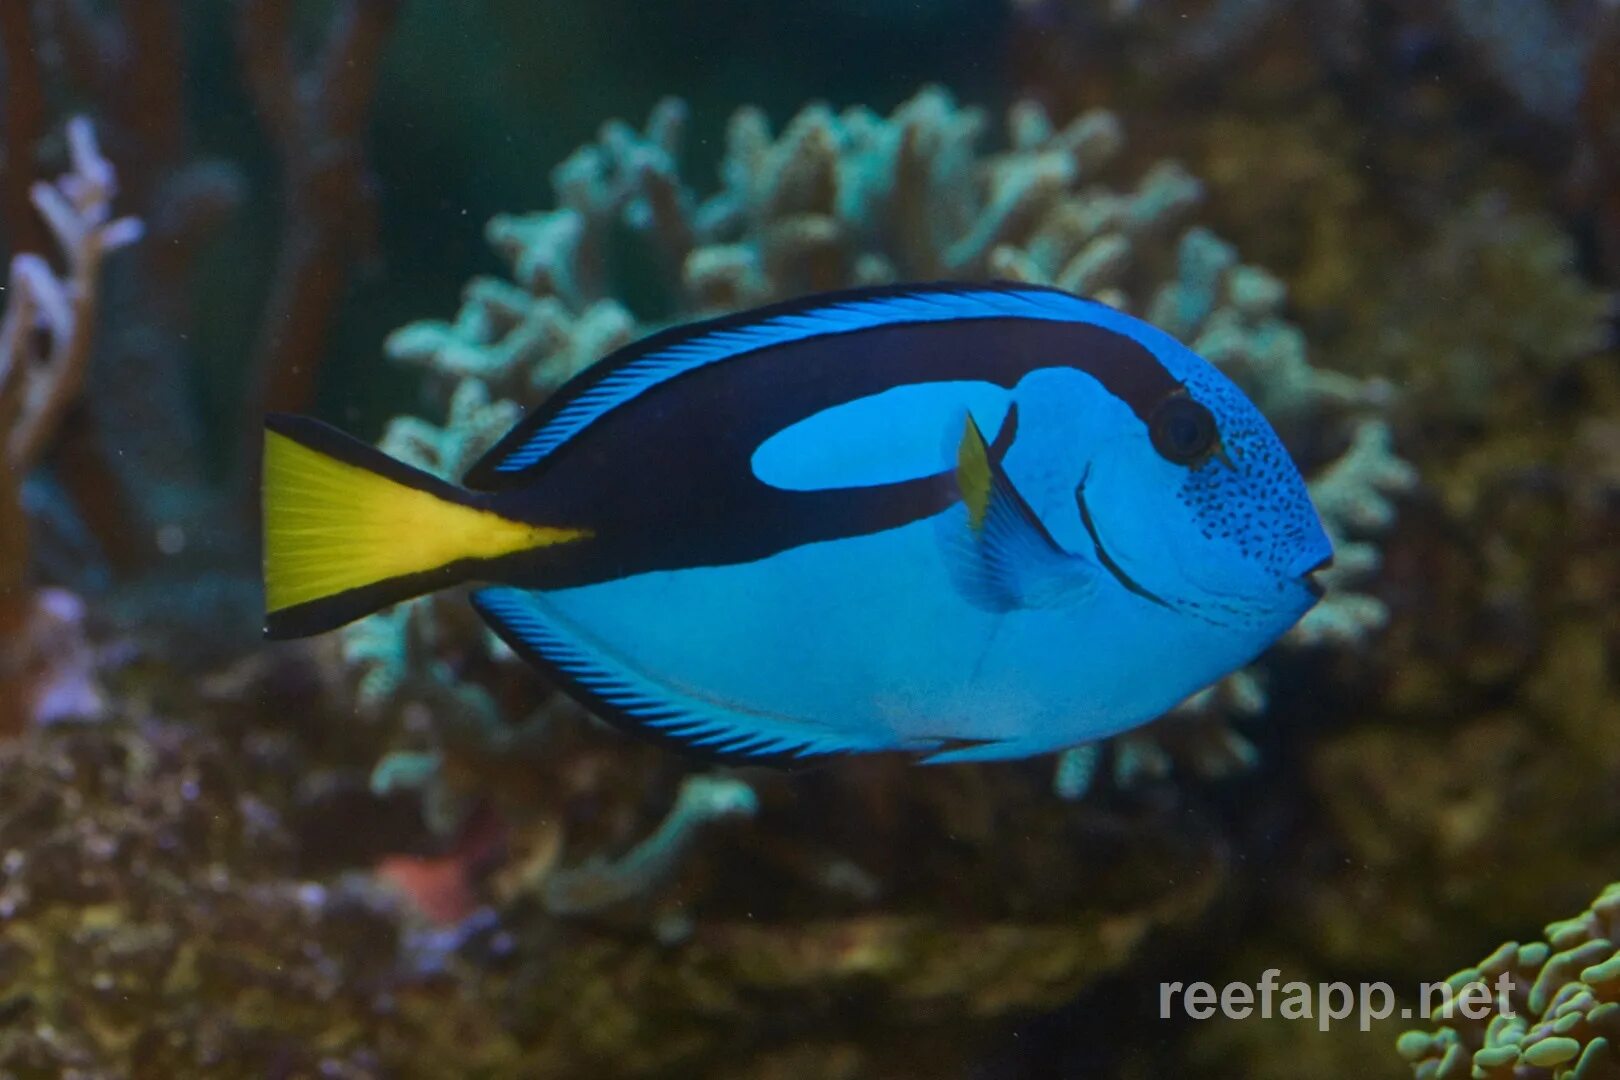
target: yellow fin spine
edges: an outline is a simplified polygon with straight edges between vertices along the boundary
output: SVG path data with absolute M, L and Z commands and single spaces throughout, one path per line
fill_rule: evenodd
M 969 512 L 970 527 L 976 532 L 982 529 L 991 496 L 992 480 L 988 446 L 975 420 L 970 414 L 965 421 L 964 432 L 958 447 L 956 475 L 958 487 Z

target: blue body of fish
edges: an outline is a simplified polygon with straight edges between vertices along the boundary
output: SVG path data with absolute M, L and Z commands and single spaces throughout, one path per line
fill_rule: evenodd
M 1163 332 L 1104 305 L 1035 286 L 901 286 L 819 297 L 663 333 L 603 361 L 518 426 L 446 497 L 509 521 L 576 529 L 583 539 L 467 560 L 270 612 L 272 633 L 309 633 L 449 579 L 486 581 L 472 602 L 506 642 L 607 718 L 726 759 L 796 761 L 839 752 L 906 751 L 930 761 L 988 760 L 1048 753 L 1147 722 L 1260 654 L 1319 599 L 1311 575 L 1332 553 L 1299 473 L 1261 413 L 1226 376 Z M 335 435 L 304 440 L 335 452 Z

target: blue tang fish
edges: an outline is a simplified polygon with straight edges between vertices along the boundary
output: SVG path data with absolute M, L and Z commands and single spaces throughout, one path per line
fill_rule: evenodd
M 267 634 L 275 639 L 320 633 L 409 597 L 465 582 L 481 583 L 471 602 L 506 643 L 606 720 L 730 761 L 790 763 L 829 754 L 902 750 L 932 762 L 1014 758 L 1057 750 L 1140 726 L 1257 656 L 1321 597 L 1312 573 L 1328 564 L 1332 549 L 1300 476 L 1267 420 L 1228 378 L 1167 334 L 1103 304 L 1032 285 L 892 286 L 819 296 L 669 330 L 627 347 L 582 373 L 512 430 L 454 487 L 308 418 L 269 417 L 264 478 Z

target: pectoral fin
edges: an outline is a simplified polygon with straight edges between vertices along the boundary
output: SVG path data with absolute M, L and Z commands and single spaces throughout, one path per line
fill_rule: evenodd
M 970 414 L 958 447 L 956 478 L 967 515 L 952 520 L 946 540 L 946 553 L 954 583 L 976 607 L 1001 613 L 1023 607 L 1041 607 L 1081 598 L 1095 586 L 1095 565 L 1061 549 L 1004 472 L 998 448 L 991 448 Z

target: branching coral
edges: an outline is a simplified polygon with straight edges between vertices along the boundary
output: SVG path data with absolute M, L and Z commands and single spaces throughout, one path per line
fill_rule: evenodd
M 112 576 L 121 587 L 119 608 L 143 620 L 196 631 L 221 606 L 236 608 L 185 643 L 194 651 L 219 647 L 226 627 L 252 627 L 251 549 L 239 501 L 251 477 L 249 449 L 265 399 L 282 408 L 305 403 L 320 367 L 326 335 L 368 231 L 370 186 L 364 147 L 376 74 L 399 5 L 397 0 L 349 0 L 332 6 L 322 34 L 308 35 L 310 15 L 288 0 L 249 0 L 232 6 L 239 28 L 238 65 L 281 167 L 282 227 L 270 297 L 261 319 L 256 370 L 209 367 L 208 355 L 235 356 L 236 348 L 208 349 L 214 306 L 196 302 L 219 278 L 198 289 L 218 229 L 250 194 L 243 169 L 196 153 L 194 86 L 207 85 L 219 58 L 191 59 L 187 45 L 216 31 L 187 18 L 179 0 L 136 3 L 7 3 L 1 13 L 0 58 L 4 66 L 5 161 L 0 170 L 0 210 L 12 248 L 30 243 L 30 223 L 17 210 L 19 186 L 25 188 L 51 100 L 75 100 L 94 113 L 130 205 L 146 224 L 152 240 L 108 272 L 101 292 L 110 330 L 95 343 L 89 380 L 53 490 L 53 510 L 71 532 L 91 540 L 52 568 L 72 583 L 87 588 Z M 212 422 L 196 406 L 199 388 L 240 409 L 219 428 L 243 433 L 237 453 L 211 452 Z M 311 62 L 301 63 L 305 36 L 316 38 Z M 236 252 L 237 267 L 259 261 Z M 147 587 L 166 570 L 163 587 Z
M 1332 531 L 1345 549 L 1335 597 L 1289 640 L 1356 642 L 1382 620 L 1383 608 L 1352 589 L 1377 565 L 1371 539 L 1390 523 L 1389 497 L 1412 485 L 1412 471 L 1394 455 L 1379 419 L 1390 398 L 1384 387 L 1312 368 L 1301 332 L 1285 319 L 1285 287 L 1194 221 L 1204 193 L 1200 182 L 1170 160 L 1124 186 L 1110 179 L 1124 139 L 1119 119 L 1098 109 L 1059 127 L 1034 103 L 1018 104 L 1008 118 L 1008 147 L 989 154 L 979 149 L 989 118 L 930 88 L 885 117 L 866 109 L 806 108 L 776 135 L 758 110 L 741 109 L 730 122 L 719 190 L 706 195 L 678 172 L 683 106 L 663 102 L 641 132 L 617 122 L 553 173 L 557 209 L 491 221 L 488 239 L 509 264 L 514 281 L 475 279 L 454 322 L 413 323 L 388 340 L 392 357 L 432 372 L 452 414 L 444 429 L 410 417 L 395 421 L 386 441 L 440 472 L 452 472 L 511 415 L 490 401 L 531 405 L 606 351 L 670 322 L 821 289 L 907 279 L 996 277 L 1060 285 L 1144 314 L 1204 351 L 1255 395 L 1313 474 Z M 386 646 L 375 623 L 351 630 L 351 641 L 366 639 L 369 661 L 404 669 L 411 644 L 429 633 L 412 624 L 439 611 L 431 602 L 389 617 Z M 1194 711 L 1255 710 L 1264 699 L 1258 680 L 1245 676 L 1192 704 Z M 1240 740 L 1192 738 L 1177 745 L 1204 747 L 1209 770 L 1226 771 L 1246 757 Z
M 28 525 L 22 502 L 22 480 L 40 462 L 64 415 L 83 391 L 96 321 L 104 256 L 138 239 L 142 226 L 134 218 L 114 218 L 111 205 L 118 188 L 115 172 L 100 152 L 90 123 L 81 117 L 67 126 L 72 170 L 53 182 L 33 185 L 32 200 L 59 247 L 68 272 L 60 278 L 44 255 L 23 252 L 12 259 L 4 309 L 0 313 L 0 687 L 0 731 L 15 729 L 29 717 L 95 708 L 98 699 L 89 680 L 78 605 L 62 593 L 29 591 Z
M 656 831 L 618 859 L 595 858 L 580 866 L 557 869 L 547 877 L 541 890 L 542 903 L 555 915 L 589 914 L 646 894 L 674 870 L 699 829 L 707 823 L 732 817 L 751 817 L 757 810 L 757 799 L 752 789 L 740 780 L 699 775 L 685 780 L 675 805 Z
M 1507 983 L 1506 1001 L 1495 996 L 1483 1016 L 1476 1019 L 1455 1005 L 1437 1018 L 1443 1025 L 1433 1032 L 1408 1031 L 1397 1040 L 1398 1051 L 1421 1080 L 1598 1080 L 1620 1074 L 1620 964 L 1620 885 L 1610 885 L 1581 916 L 1548 925 L 1545 942 L 1504 944 L 1476 967 L 1457 973 L 1447 982 L 1458 993 L 1468 984 L 1483 981 L 1495 989 L 1505 975 Z
M 112 167 L 101 154 L 89 121 L 79 118 L 67 126 L 73 170 L 51 183 L 37 183 L 32 190 L 32 202 L 50 229 L 68 267 L 66 277 L 58 277 L 44 255 L 23 253 L 12 259 L 5 308 L 0 318 L 0 449 L 0 484 L 9 485 L 0 504 L 0 543 L 13 544 L 22 534 L 20 497 L 15 485 L 40 459 L 67 409 L 76 401 L 85 384 L 100 295 L 103 257 L 141 236 L 141 224 L 133 218 L 114 218 L 111 206 L 118 184 Z M 0 574 L 15 586 L 23 574 L 20 555 L 5 558 Z
M 80 597 L 61 589 L 45 588 L 27 593 L 16 602 L 0 601 L 0 694 L 0 736 L 16 735 L 26 726 L 100 716 L 105 709 L 105 698 L 98 681 L 96 652 L 86 634 L 86 608 Z
M 66 89 L 93 108 L 131 206 L 145 223 L 151 239 L 108 275 L 102 297 L 117 330 L 98 341 L 90 364 L 98 375 L 88 383 L 83 426 L 87 451 L 61 481 L 101 548 L 98 556 L 126 569 L 145 564 L 158 555 L 159 530 L 188 524 L 203 511 L 207 493 L 200 418 L 190 406 L 187 343 L 197 325 L 190 301 L 194 270 L 208 240 L 243 197 L 243 179 L 233 166 L 194 155 L 184 96 L 184 30 L 173 0 L 110 6 L 71 3 L 10 5 L 25 10 L 6 27 L 16 51 L 33 53 L 45 62 L 12 70 L 13 91 L 44 101 Z M 23 154 L 28 131 L 8 132 Z M 119 393 L 117 389 L 140 385 L 142 394 Z

